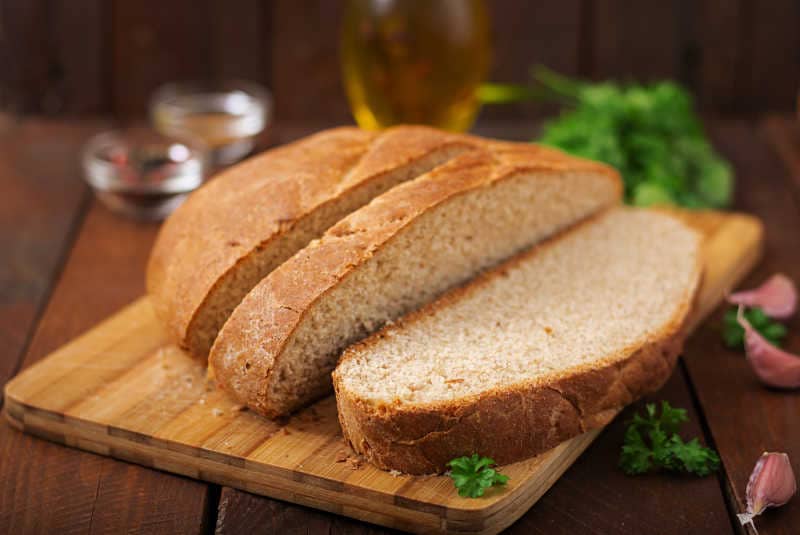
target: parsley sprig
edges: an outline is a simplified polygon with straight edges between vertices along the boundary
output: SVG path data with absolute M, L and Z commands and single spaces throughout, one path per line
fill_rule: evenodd
M 675 204 L 691 208 L 716 208 L 728 206 L 734 185 L 731 165 L 718 155 L 706 137 L 689 91 L 678 84 L 668 81 L 646 84 L 607 82 L 593 83 L 567 77 L 540 66 L 532 70 L 532 84 L 525 86 L 490 84 L 482 86 L 478 96 L 486 103 L 498 103 L 531 100 L 554 100 L 564 105 L 561 114 L 545 123 L 540 142 L 560 148 L 572 154 L 608 163 L 619 169 L 624 181 L 626 202 L 634 205 Z
M 452 460 L 447 464 L 451 469 L 450 474 L 460 497 L 476 498 L 482 496 L 486 489 L 494 485 L 505 485 L 509 478 L 505 475 L 501 474 L 491 467 L 496 463 L 488 457 L 482 457 L 477 454 L 471 456 L 464 456 Z
M 717 470 L 721 464 L 718 454 L 712 449 L 702 446 L 696 438 L 686 443 L 678 434 L 679 426 L 688 420 L 686 410 L 672 407 L 664 400 L 661 405 L 661 414 L 656 416 L 656 404 L 646 404 L 646 417 L 635 414 L 626 431 L 619 464 L 623 471 L 629 475 L 641 474 L 656 469 L 694 474 L 700 476 L 705 476 Z
M 744 315 L 751 325 L 768 341 L 775 346 L 780 347 L 787 333 L 786 327 L 782 324 L 771 319 L 758 307 L 745 309 Z M 723 321 L 722 335 L 725 346 L 732 349 L 744 349 L 744 329 L 738 324 L 737 317 L 738 306 L 735 306 L 726 311 Z

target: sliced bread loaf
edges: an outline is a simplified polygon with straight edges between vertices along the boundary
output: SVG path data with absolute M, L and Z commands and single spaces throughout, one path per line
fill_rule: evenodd
M 619 208 L 599 216 L 534 248 L 347 350 L 333 375 L 340 421 L 346 440 L 378 467 L 416 474 L 442 472 L 451 458 L 478 453 L 503 464 L 535 455 L 587 430 L 607 424 L 624 405 L 659 387 L 669 376 L 682 345 L 682 328 L 700 278 L 700 236 L 672 217 L 656 212 Z
M 424 173 L 471 147 L 473 140 L 424 127 L 401 126 L 377 134 L 347 127 L 325 131 L 289 145 L 263 153 L 225 172 L 192 195 L 165 223 L 154 246 L 147 272 L 147 287 L 156 311 L 174 342 L 198 356 L 205 358 L 219 330 L 234 308 L 252 287 L 277 266 L 341 218 L 395 185 Z
M 575 222 L 618 202 L 622 186 L 617 173 L 607 166 L 567 156 L 559 151 L 527 144 L 484 142 L 483 147 L 463 153 L 425 175 L 396 187 L 349 215 L 268 275 L 244 299 L 221 330 L 211 352 L 210 365 L 220 385 L 241 402 L 269 417 L 281 416 L 331 391 L 330 374 L 342 349 L 399 316 L 414 309 L 487 268 Z

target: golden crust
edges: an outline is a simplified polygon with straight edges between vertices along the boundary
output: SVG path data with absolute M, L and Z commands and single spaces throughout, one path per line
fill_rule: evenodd
M 659 333 L 636 347 L 629 348 L 598 363 L 588 364 L 544 380 L 530 381 L 507 388 L 496 388 L 458 400 L 419 405 L 396 406 L 378 405 L 359 398 L 344 389 L 336 371 L 332 374 L 339 417 L 344 436 L 352 448 L 380 468 L 414 474 L 441 473 L 452 458 L 478 452 L 503 465 L 536 455 L 586 431 L 606 425 L 624 407 L 647 393 L 658 390 L 670 376 L 685 339 L 685 325 L 702 274 L 701 257 L 697 254 L 694 281 L 685 300 L 678 304 L 675 314 Z M 374 343 L 391 331 L 417 321 L 477 290 L 546 247 L 550 247 L 584 224 L 590 224 L 594 217 L 512 259 L 463 287 L 453 290 L 435 302 L 407 316 L 393 326 L 387 327 L 345 351 L 340 362 L 355 356 L 359 350 Z
M 591 171 L 613 182 L 617 199 L 621 194 L 621 182 L 616 171 L 605 165 L 569 156 L 557 150 L 529 144 L 490 141 L 468 136 L 458 136 L 461 140 L 472 145 L 473 149 L 458 156 L 427 174 L 424 180 L 416 180 L 399 185 L 330 228 L 320 240 L 314 241 L 264 278 L 239 305 L 220 332 L 209 357 L 209 365 L 222 387 L 234 398 L 265 416 L 276 417 L 296 409 L 292 406 L 279 406 L 265 396 L 271 381 L 278 381 L 272 373 L 286 346 L 314 303 L 339 283 L 354 269 L 391 241 L 405 227 L 432 208 L 476 188 L 492 187 L 521 173 L 535 172 L 557 174 L 580 171 Z M 321 389 L 308 397 L 322 396 L 328 389 Z M 246 333 L 257 333 L 255 339 Z
M 427 127 L 399 126 L 378 134 L 351 127 L 342 127 L 324 131 L 291 144 L 265 152 L 226 171 L 193 194 L 163 225 L 152 251 L 147 271 L 147 290 L 168 334 L 177 344 L 204 358 L 202 349 L 190 346 L 191 333 L 210 297 L 220 286 L 223 278 L 236 276 L 237 269 L 255 252 L 270 246 L 271 242 L 291 229 L 299 220 L 359 187 L 374 182 L 385 174 L 451 145 L 470 145 L 468 137 L 449 134 Z

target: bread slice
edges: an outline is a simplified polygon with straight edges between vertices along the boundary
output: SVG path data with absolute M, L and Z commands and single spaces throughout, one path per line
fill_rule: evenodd
M 542 244 L 347 350 L 333 375 L 340 422 L 347 442 L 380 468 L 415 474 L 442 472 L 452 458 L 478 453 L 504 464 L 538 454 L 585 431 L 607 424 L 624 405 L 661 386 L 670 374 L 682 345 L 682 327 L 700 279 L 700 236 L 669 215 L 650 211 L 619 208 L 597 217 Z
M 471 147 L 472 140 L 429 128 L 402 126 L 377 134 L 348 127 L 329 130 L 252 158 L 225 172 L 192 195 L 165 223 L 154 246 L 147 272 L 147 287 L 156 311 L 174 341 L 197 356 L 206 356 L 220 328 L 238 303 L 265 275 L 341 218 L 395 185 L 424 173 Z
M 210 355 L 210 365 L 221 386 L 255 411 L 271 417 L 281 416 L 331 391 L 330 374 L 342 349 L 392 320 L 432 300 L 447 289 L 573 223 L 618 202 L 622 188 L 618 175 L 610 167 L 568 156 L 556 150 L 525 144 L 486 142 L 483 148 L 463 153 L 433 171 L 390 190 L 330 228 L 321 239 L 309 244 L 262 280 L 238 306 L 219 334 Z

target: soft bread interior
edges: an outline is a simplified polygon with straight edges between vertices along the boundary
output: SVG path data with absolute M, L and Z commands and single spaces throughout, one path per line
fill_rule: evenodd
M 338 394 L 376 406 L 390 406 L 392 411 L 411 410 L 415 407 L 458 403 L 470 397 L 510 389 L 521 383 L 547 384 L 551 380 L 593 369 L 630 356 L 636 349 L 659 335 L 690 303 L 698 278 L 699 235 L 667 215 L 642 210 L 616 209 L 563 236 L 558 237 L 462 291 L 458 291 L 348 351 L 336 371 Z
M 235 308 L 255 285 L 265 276 L 347 214 L 366 204 L 372 199 L 396 185 L 423 174 L 442 164 L 465 150 L 463 146 L 451 145 L 434 151 L 408 164 L 362 184 L 343 194 L 335 197 L 295 223 L 288 229 L 266 244 L 242 259 L 233 270 L 228 271 L 209 292 L 203 306 L 199 308 L 187 333 L 187 344 L 191 353 L 197 355 L 207 355 L 219 331 Z M 341 182 L 348 183 L 347 176 Z
M 330 374 L 342 349 L 394 319 L 430 301 L 449 288 L 464 282 L 479 272 L 616 201 L 617 187 L 616 181 L 600 179 L 594 173 L 524 173 L 459 195 L 425 213 L 399 232 L 338 284 L 319 298 L 307 312 L 276 362 L 266 388 L 266 397 L 272 414 L 289 412 L 330 391 L 331 383 Z

